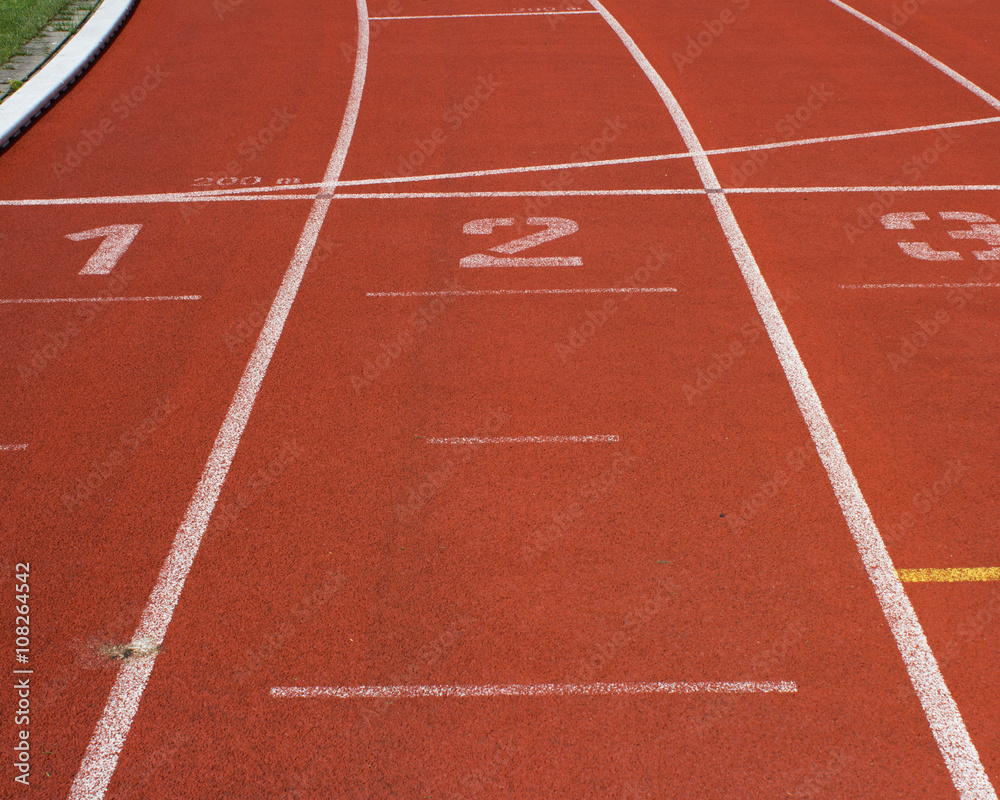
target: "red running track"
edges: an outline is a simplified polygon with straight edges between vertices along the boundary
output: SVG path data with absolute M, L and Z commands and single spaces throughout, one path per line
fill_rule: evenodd
M 566 5 L 553 14 L 494 1 L 274 6 L 147 1 L 81 82 L 0 158 L 4 254 L 3 414 L 0 419 L 5 575 L 30 562 L 30 727 L 4 714 L 5 742 L 30 729 L 30 789 L 13 783 L 13 797 L 564 798 L 992 798 L 1000 765 L 997 664 L 1000 593 L 994 580 L 900 583 L 895 570 L 960 569 L 987 579 L 996 572 L 997 338 L 997 202 L 998 23 L 988 3 L 852 4 L 907 44 L 828 1 Z M 143 226 L 107 274 L 81 274 L 100 241 L 65 237 L 117 225 Z M 15 652 L 14 614 L 2 642 Z

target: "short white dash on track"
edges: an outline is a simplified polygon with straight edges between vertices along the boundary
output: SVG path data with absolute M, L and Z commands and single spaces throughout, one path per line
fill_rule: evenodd
M 371 17 L 370 21 L 397 20 L 434 19 L 465 18 L 498 17 L 548 16 L 565 15 L 596 14 L 598 12 L 591 10 L 575 10 L 571 11 L 546 11 L 482 13 L 460 14 L 420 15 L 387 16 L 383 17 Z
M 588 288 L 574 289 L 486 290 L 454 290 L 421 292 L 417 291 L 387 292 L 370 292 L 365 295 L 371 297 L 420 297 L 443 296 L 494 296 L 517 295 L 561 295 L 584 294 L 617 293 L 627 294 L 644 293 L 676 293 L 678 289 L 670 287 L 644 287 L 642 288 Z
M 72 303 L 132 302 L 155 301 L 180 301 L 201 300 L 201 295 L 184 295 L 182 296 L 157 296 L 135 297 L 102 297 L 80 298 L 48 298 L 26 299 L 0 299 L 0 304 Z
M 29 445 L 27 444 L 15 444 L 13 445 L 0 445 L 0 451 L 23 451 L 27 449 Z
M 878 185 L 844 186 L 786 187 L 746 187 L 725 189 L 724 194 L 772 194 L 795 193 L 881 193 L 914 192 L 961 191 L 1000 191 L 1000 185 L 994 184 L 956 185 Z
M 929 284 L 907 283 L 881 283 L 879 284 L 859 284 L 841 285 L 840 289 L 873 289 L 926 288 L 1000 288 L 1000 283 L 943 283 Z
M 428 437 L 423 440 L 429 444 L 508 444 L 533 443 L 614 443 L 620 441 L 618 435 L 591 435 L 589 436 L 535 436 L 513 437 L 452 437 L 448 438 Z
M 451 685 L 413 686 L 302 687 L 273 687 L 269 693 L 275 698 L 391 699 L 422 698 L 486 698 L 509 697 L 672 694 L 708 693 L 713 694 L 794 693 L 798 688 L 795 682 L 709 682 L 651 683 L 538 684 L 486 685 L 476 686 Z

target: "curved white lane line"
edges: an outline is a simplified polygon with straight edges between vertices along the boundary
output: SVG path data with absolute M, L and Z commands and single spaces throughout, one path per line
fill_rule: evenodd
M 589 0 L 610 25 L 656 89 L 692 153 L 718 219 L 753 298 L 823 464 L 914 687 L 961 800 L 996 800 L 996 795 L 911 604 L 907 596 L 856 479 L 772 295 L 764 279 L 725 195 L 717 190 L 719 182 L 691 125 L 668 87 L 617 20 L 596 0 Z
M 898 34 L 840 0 L 828 0 L 833 4 L 878 30 L 927 62 L 948 76 L 995 108 L 1000 110 L 1000 100 L 990 94 L 922 49 L 900 36 Z
M 331 202 L 328 198 L 316 198 L 289 266 L 273 302 L 195 491 L 140 621 L 134 640 L 145 639 L 159 644 L 163 641 L 173 613 L 230 467 L 256 398 L 300 285 Z M 69 794 L 70 800 L 102 800 L 116 767 L 119 755 L 136 714 L 156 657 L 155 653 L 121 667 Z M 342 170 L 355 127 L 365 80 L 370 32 L 366 0 L 357 0 L 358 20 L 358 45 L 353 80 L 344 117 L 335 146 L 324 176 L 325 183 L 335 185 Z

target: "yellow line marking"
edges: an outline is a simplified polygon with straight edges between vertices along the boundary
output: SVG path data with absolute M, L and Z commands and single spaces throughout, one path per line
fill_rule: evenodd
M 973 581 L 993 581 L 1000 580 L 1000 567 L 981 567 L 979 568 L 936 568 L 914 569 L 897 569 L 897 574 L 902 582 L 950 582 Z

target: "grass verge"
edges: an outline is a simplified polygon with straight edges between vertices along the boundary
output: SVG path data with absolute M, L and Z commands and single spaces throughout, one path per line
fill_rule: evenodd
M 0 0 L 0 65 L 5 63 L 18 53 L 23 45 L 31 39 L 65 7 L 70 4 L 71 0 Z

